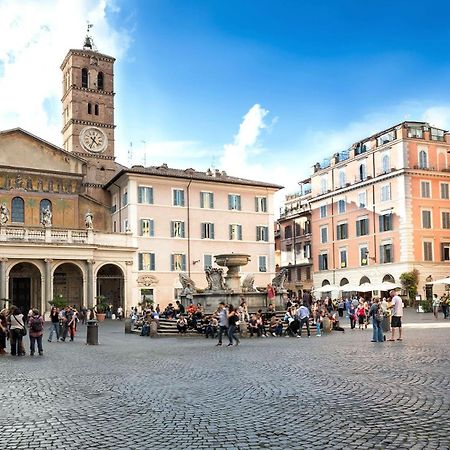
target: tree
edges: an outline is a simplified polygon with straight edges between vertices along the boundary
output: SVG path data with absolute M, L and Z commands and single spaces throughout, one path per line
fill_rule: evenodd
M 68 306 L 68 300 L 60 294 L 57 294 L 52 300 L 48 302 L 50 305 L 55 307 L 59 309 L 62 309 Z
M 406 291 L 410 301 L 410 304 L 414 304 L 416 297 L 419 278 L 419 272 L 417 269 L 413 269 L 413 270 L 409 272 L 405 272 L 400 275 L 400 280 L 402 284 L 402 288 Z

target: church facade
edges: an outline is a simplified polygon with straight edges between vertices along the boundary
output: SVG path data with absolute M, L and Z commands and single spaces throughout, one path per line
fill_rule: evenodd
M 281 186 L 232 177 L 222 172 L 171 169 L 166 166 L 125 168 L 115 161 L 114 120 L 114 58 L 95 51 L 88 36 L 84 48 L 69 50 L 61 66 L 63 83 L 62 108 L 62 148 L 18 128 L 0 132 L 0 299 L 7 299 L 25 311 L 31 307 L 48 310 L 51 299 L 58 295 L 65 297 L 70 304 L 92 307 L 97 303 L 96 297 L 105 296 L 108 303 L 128 309 L 143 300 L 151 300 L 163 306 L 176 298 L 180 285 L 178 279 L 179 272 L 187 272 L 201 287 L 204 269 L 214 264 L 213 255 L 232 251 L 251 254 L 251 263 L 245 270 L 255 273 L 256 286 L 265 286 L 275 273 L 271 224 L 273 220 L 273 195 Z

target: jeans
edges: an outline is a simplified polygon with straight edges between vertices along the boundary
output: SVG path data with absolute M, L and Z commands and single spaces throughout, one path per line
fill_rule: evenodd
M 66 324 L 65 323 L 63 331 L 62 338 L 64 341 L 66 338 L 68 333 L 69 333 L 70 339 L 72 342 L 74 339 L 74 324 L 73 324 L 69 326 Z
M 30 335 L 30 354 L 34 354 L 35 352 L 35 347 L 37 342 L 37 345 L 39 354 L 43 353 L 42 340 L 42 335 L 38 336 L 39 337 L 34 337 Z
M 309 337 L 310 335 L 310 330 L 309 321 L 309 317 L 305 317 L 300 319 L 300 324 L 298 334 L 301 336 L 303 325 L 306 324 L 307 334 Z
M 233 338 L 238 344 L 240 341 L 236 336 L 235 334 L 236 330 L 236 326 L 234 325 L 230 325 L 228 329 L 228 333 L 229 343 L 232 344 L 233 344 Z
M 444 317 L 444 319 L 447 319 L 448 318 L 448 314 L 449 306 L 447 305 L 442 305 L 442 310 Z
M 379 322 L 374 318 L 372 319 L 373 329 L 373 335 L 372 340 L 376 342 L 382 342 L 384 341 L 382 329 L 381 324 L 381 322 Z
M 227 335 L 227 327 L 225 326 L 219 326 L 219 334 L 218 339 L 219 339 L 218 343 L 221 344 L 222 342 L 222 338 L 223 334 Z
M 10 337 L 11 355 L 21 355 L 22 337 L 21 330 L 19 329 L 11 329 L 10 332 Z
M 349 316 L 350 320 L 351 329 L 354 329 L 356 325 L 356 319 L 354 315 Z
M 52 341 L 52 337 L 54 332 L 56 333 L 56 337 L 58 341 L 59 339 L 59 326 L 60 328 L 59 322 L 52 322 L 50 326 L 50 333 L 48 339 L 50 341 Z

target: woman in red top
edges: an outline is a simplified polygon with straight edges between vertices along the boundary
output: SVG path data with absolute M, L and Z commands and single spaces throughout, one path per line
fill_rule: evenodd
M 358 325 L 359 329 L 363 329 L 366 317 L 366 313 L 363 302 L 362 304 L 361 302 L 356 309 L 356 313 L 358 320 Z

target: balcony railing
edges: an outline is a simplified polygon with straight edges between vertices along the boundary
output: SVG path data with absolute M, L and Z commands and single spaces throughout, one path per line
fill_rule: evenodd
M 93 230 L 75 230 L 44 228 L 13 227 L 0 227 L 0 242 L 18 242 L 57 243 L 80 244 L 93 242 Z

